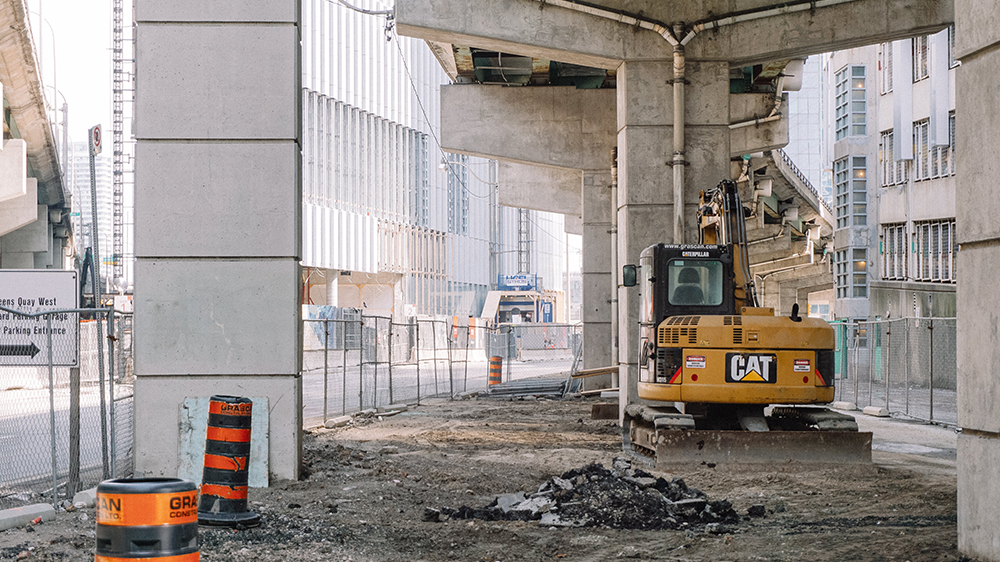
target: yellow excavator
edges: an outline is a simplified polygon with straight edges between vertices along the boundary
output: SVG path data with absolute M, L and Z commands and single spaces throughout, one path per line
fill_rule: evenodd
M 758 306 L 748 255 L 745 221 L 749 211 L 743 207 L 737 184 L 729 179 L 699 196 L 699 245 L 654 244 L 641 252 L 639 266 L 627 265 L 622 269 L 624 286 L 639 286 L 641 300 L 637 402 L 625 405 L 622 440 L 627 450 L 662 463 L 696 461 L 711 462 L 871 462 L 871 433 L 860 433 L 853 417 L 816 406 L 834 401 L 835 331 L 825 320 L 800 316 L 797 303 L 789 316 L 775 316 L 774 309 Z

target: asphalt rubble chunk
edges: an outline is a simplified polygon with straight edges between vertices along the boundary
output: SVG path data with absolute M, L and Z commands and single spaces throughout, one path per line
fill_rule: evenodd
M 596 463 L 567 471 L 542 483 L 536 491 L 524 491 L 500 495 L 491 504 L 481 507 L 458 507 L 425 508 L 422 521 L 437 522 L 452 519 L 475 519 L 491 521 L 538 521 L 540 525 L 556 527 L 600 527 L 641 530 L 702 529 L 713 533 L 726 532 L 726 525 L 739 524 L 740 518 L 728 500 L 711 501 L 701 490 L 689 487 L 680 477 L 669 480 L 632 467 L 631 461 L 623 457 L 616 457 L 610 470 Z

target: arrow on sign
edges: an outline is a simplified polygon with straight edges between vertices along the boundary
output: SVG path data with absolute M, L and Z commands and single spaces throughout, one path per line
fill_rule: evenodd
M 40 350 L 33 342 L 27 345 L 0 345 L 0 356 L 26 356 L 34 358 Z

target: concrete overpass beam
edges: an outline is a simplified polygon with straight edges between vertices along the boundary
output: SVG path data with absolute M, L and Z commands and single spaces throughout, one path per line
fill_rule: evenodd
M 568 87 L 509 88 L 498 86 L 453 85 L 441 87 L 441 146 L 448 151 L 522 163 L 579 170 L 604 168 L 609 159 L 610 150 L 615 144 L 615 91 L 608 89 L 585 90 Z
M 136 5 L 136 65 L 143 69 L 136 81 L 137 146 L 136 249 L 136 282 L 143 287 L 136 297 L 135 411 L 135 473 L 146 476 L 177 476 L 181 458 L 181 405 L 188 398 L 222 394 L 267 398 L 269 403 L 256 405 L 269 415 L 267 460 L 270 478 L 297 478 L 300 467 L 302 426 L 300 364 L 301 337 L 300 276 L 301 167 L 300 156 L 301 107 L 298 2 L 293 0 L 206 3 L 187 0 L 137 0 Z
M 24 195 L 8 201 L 0 206 L 0 236 L 3 236 L 37 220 L 39 216 L 39 207 L 37 203 L 37 180 L 29 177 L 26 181 L 26 191 Z
M 501 205 L 569 215 L 580 216 L 582 209 L 580 193 L 581 171 L 521 164 L 501 161 L 498 168 L 499 201 Z
M 26 162 L 27 146 L 25 141 L 21 139 L 9 139 L 3 142 L 3 150 L 0 150 L 0 202 L 5 202 L 17 198 L 25 196 L 27 192 L 27 182 L 26 175 L 27 169 Z M 37 193 L 34 201 L 37 202 Z

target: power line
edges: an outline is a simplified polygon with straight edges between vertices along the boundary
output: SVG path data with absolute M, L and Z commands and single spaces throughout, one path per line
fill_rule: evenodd
M 447 154 L 441 147 L 441 143 L 435 132 L 434 127 L 430 120 L 410 72 L 406 59 L 401 49 L 399 38 L 393 27 L 392 34 L 395 39 L 395 44 L 403 65 L 404 70 L 421 112 L 433 138 L 440 152 L 442 157 L 449 167 L 452 173 L 460 183 L 462 188 L 471 196 L 481 199 L 486 199 L 490 197 L 489 193 L 485 195 L 479 195 L 471 191 L 467 186 L 464 180 L 454 169 L 454 165 L 447 159 Z M 494 186 L 490 184 L 491 191 Z

